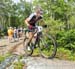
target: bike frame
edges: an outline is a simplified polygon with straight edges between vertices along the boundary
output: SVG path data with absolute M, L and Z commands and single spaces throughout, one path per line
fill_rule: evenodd
M 37 28 L 35 28 L 36 31 L 35 31 L 31 40 L 34 38 L 35 38 L 35 43 L 34 43 L 34 46 L 36 46 L 36 44 L 39 44 L 40 41 L 40 35 L 42 35 L 42 30 L 40 30 L 38 29 L 38 27 L 41 29 L 42 29 L 42 26 L 37 26 Z M 37 35 L 35 36 L 35 34 Z M 39 31 L 38 31 L 39 30 Z M 36 37 L 36 38 L 35 37 Z M 39 45 L 38 46 L 39 46 Z

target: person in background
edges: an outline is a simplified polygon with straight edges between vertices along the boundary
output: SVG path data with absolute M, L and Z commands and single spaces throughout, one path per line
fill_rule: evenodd
M 20 39 L 20 32 L 21 32 L 20 28 L 18 28 L 18 36 Z
M 9 42 L 12 42 L 13 36 L 13 34 L 14 32 L 12 27 L 9 27 L 7 32 L 8 34 L 8 38 Z
M 18 27 L 18 32 L 19 38 L 21 38 L 23 33 L 23 30 L 21 26 L 19 29 Z
M 14 37 L 14 41 L 16 41 L 18 37 L 17 33 L 18 35 L 18 31 L 16 27 L 14 27 L 14 35 L 13 35 Z
M 22 38 L 23 33 L 23 29 L 24 28 L 20 27 L 21 32 L 20 30 L 20 35 Z

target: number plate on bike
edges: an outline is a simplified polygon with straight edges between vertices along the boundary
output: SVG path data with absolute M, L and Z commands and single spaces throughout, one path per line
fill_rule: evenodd
M 43 28 L 42 26 L 38 26 L 38 32 L 42 32 Z

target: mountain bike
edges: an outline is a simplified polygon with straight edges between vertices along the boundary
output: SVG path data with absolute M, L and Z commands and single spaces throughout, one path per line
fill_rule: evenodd
M 23 45 L 26 57 L 27 56 L 31 56 L 33 53 L 35 48 L 38 48 L 39 50 L 40 55 L 45 58 L 50 58 L 48 59 L 53 58 L 54 58 L 56 54 L 57 48 L 57 46 L 54 38 L 49 34 L 45 32 L 44 33 L 44 28 L 48 27 L 47 26 L 48 25 L 43 26 L 38 26 L 35 28 L 36 32 L 35 30 L 34 35 L 32 39 L 28 44 L 26 44 L 28 40 L 28 38 L 26 34 L 31 30 L 26 29 L 28 30 L 25 30 L 25 37 L 23 43 Z M 33 39 L 34 37 L 35 39 L 34 41 Z M 35 36 L 35 34 L 36 34 L 36 35 Z

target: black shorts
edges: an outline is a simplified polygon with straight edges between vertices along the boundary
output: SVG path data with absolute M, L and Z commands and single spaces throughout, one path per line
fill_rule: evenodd
M 31 32 L 35 32 L 35 28 L 29 28 L 28 26 L 28 31 Z

